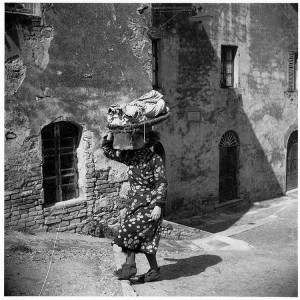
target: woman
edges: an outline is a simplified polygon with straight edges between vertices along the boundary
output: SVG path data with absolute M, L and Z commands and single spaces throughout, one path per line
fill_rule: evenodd
M 113 273 L 120 279 L 129 279 L 137 273 L 135 258 L 135 253 L 144 253 L 150 265 L 150 270 L 139 279 L 145 282 L 148 282 L 160 279 L 160 270 L 157 263 L 156 254 L 161 233 L 162 211 L 166 200 L 167 184 L 164 165 L 161 157 L 151 151 L 150 147 L 154 145 L 158 139 L 158 133 L 151 131 L 145 134 L 142 130 L 137 130 L 130 135 L 132 144 L 133 150 L 117 150 L 113 148 L 113 134 L 110 132 L 103 140 L 103 146 L 104 155 L 109 158 L 125 164 L 129 167 L 128 178 L 130 186 L 128 194 L 131 203 L 127 209 L 123 224 L 114 239 L 113 243 L 121 247 L 126 256 L 126 261 L 119 270 Z

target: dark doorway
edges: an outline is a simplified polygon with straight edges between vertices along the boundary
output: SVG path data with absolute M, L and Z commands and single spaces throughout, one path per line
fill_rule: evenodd
M 287 164 L 286 177 L 286 181 L 287 191 L 298 187 L 298 135 L 298 131 L 293 131 L 288 141 L 287 150 Z
M 232 131 L 227 131 L 222 137 L 219 146 L 220 155 L 219 164 L 219 203 L 231 200 L 237 198 L 238 191 L 237 184 L 237 177 L 238 155 L 238 150 L 239 142 L 236 133 Z

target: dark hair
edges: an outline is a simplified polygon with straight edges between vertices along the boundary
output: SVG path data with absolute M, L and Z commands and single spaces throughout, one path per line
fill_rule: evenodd
M 146 133 L 146 138 L 150 139 L 149 140 L 144 146 L 149 148 L 153 146 L 160 140 L 160 136 L 159 132 L 153 131 L 148 131 L 150 132 Z
M 160 140 L 160 136 L 159 132 L 153 131 L 154 130 L 147 131 L 146 129 L 145 138 L 146 138 L 150 140 L 144 146 L 149 148 L 153 146 Z M 144 136 L 144 132 L 141 130 L 136 130 L 135 133 L 137 133 L 141 135 L 142 136 Z

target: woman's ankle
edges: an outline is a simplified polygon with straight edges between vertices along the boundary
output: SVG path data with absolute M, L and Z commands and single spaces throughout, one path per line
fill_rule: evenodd
M 123 265 L 136 265 L 136 263 L 134 262 L 129 262 L 125 261 Z

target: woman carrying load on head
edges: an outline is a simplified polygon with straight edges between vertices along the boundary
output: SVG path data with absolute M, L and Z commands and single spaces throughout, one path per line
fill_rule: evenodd
M 167 184 L 164 165 L 162 158 L 150 149 L 158 140 L 158 133 L 151 130 L 145 133 L 143 130 L 138 129 L 129 135 L 132 145 L 132 150 L 118 150 L 113 148 L 114 135 L 110 132 L 104 137 L 102 146 L 105 156 L 128 166 L 128 179 L 130 187 L 128 194 L 130 204 L 127 209 L 123 223 L 119 231 L 115 236 L 113 243 L 121 247 L 126 256 L 126 260 L 122 267 L 113 273 L 120 279 L 129 279 L 137 273 L 135 258 L 136 253 L 144 253 L 150 266 L 150 270 L 139 278 L 145 282 L 153 281 L 160 279 L 160 269 L 157 264 L 156 255 L 161 233 L 162 213 L 162 209 L 165 205 L 167 192 Z

